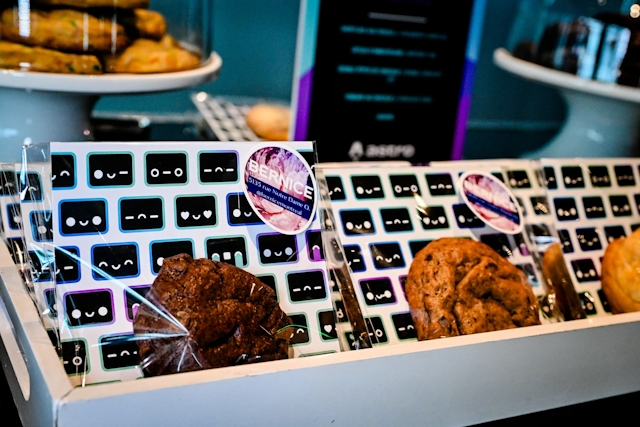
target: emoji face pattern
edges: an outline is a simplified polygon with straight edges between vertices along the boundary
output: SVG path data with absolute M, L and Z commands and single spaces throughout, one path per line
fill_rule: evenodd
M 606 214 L 603 201 L 601 197 L 597 196 L 591 196 L 587 197 L 583 197 L 582 200 L 585 214 L 588 219 L 605 218 Z
M 150 243 L 152 269 L 153 273 L 158 274 L 161 268 L 165 258 L 167 258 L 184 253 L 194 257 L 193 241 L 189 240 L 171 240 L 169 241 L 155 241 Z M 207 255 L 208 258 L 213 259 L 210 255 Z M 216 259 L 219 261 L 222 259 Z
M 456 193 L 455 187 L 453 183 L 451 175 L 447 173 L 443 173 L 441 174 L 426 174 L 425 176 L 429 190 L 430 194 L 433 196 L 442 196 L 455 195 Z
M 324 274 L 320 270 L 316 271 L 311 271 L 291 273 L 287 274 L 287 283 L 290 299 L 292 302 L 296 302 L 316 300 L 324 300 L 327 296 L 327 290 L 324 278 Z
M 288 317 L 292 320 L 292 324 L 290 327 L 291 332 L 290 339 L 290 345 L 304 344 L 310 341 L 307 318 L 305 314 L 288 314 Z
M 554 201 L 555 208 L 558 221 L 573 221 L 579 219 L 579 215 L 575 201 L 573 198 L 567 197 L 569 198 L 555 198 Z
M 459 228 L 483 228 L 485 225 L 483 221 L 474 214 L 466 204 L 458 204 L 453 206 L 454 214 Z
M 563 179 L 564 184 L 566 189 L 579 188 L 584 188 L 585 186 L 583 177 L 582 170 L 579 166 L 566 166 L 561 168 Z
M 233 193 L 227 195 L 227 200 L 228 220 L 230 225 L 255 225 L 263 223 L 251 206 L 245 195 L 241 193 Z
M 440 206 L 419 206 L 417 209 L 421 224 L 423 229 L 426 230 L 445 229 L 449 227 L 444 207 Z M 475 217 L 471 211 L 467 207 L 468 212 Z
M 519 264 L 515 266 L 522 271 L 525 275 L 532 286 L 538 286 L 539 284 L 535 270 L 533 264 L 528 263 L 524 264 Z
M 388 342 L 388 337 L 381 318 L 377 316 L 373 316 L 371 317 L 365 318 L 365 322 L 371 342 L 375 344 L 382 344 Z
M 57 247 L 54 252 L 55 260 L 55 275 L 56 283 L 60 284 L 67 283 L 74 283 L 79 281 L 81 276 L 80 263 L 80 255 L 78 247 Z
M 181 228 L 198 227 L 208 227 L 215 226 L 217 222 L 216 207 L 216 198 L 212 195 L 202 195 L 200 196 L 184 196 L 175 198 L 175 207 L 177 227 Z
M 97 234 L 106 232 L 108 227 L 107 208 L 107 204 L 105 200 L 96 200 L 64 201 L 60 203 L 60 228 L 61 234 L 66 235 Z
M 22 217 L 21 208 L 19 204 L 8 204 L 6 207 L 8 223 L 10 229 L 17 230 L 22 229 L 22 221 L 23 223 Z
M 205 243 L 207 258 L 217 261 L 225 262 L 242 268 L 248 264 L 246 239 L 240 235 L 239 237 L 213 238 L 207 239 Z
M 421 195 L 420 189 L 418 183 L 416 176 L 412 174 L 406 175 L 390 175 L 389 177 L 393 191 L 394 196 L 399 198 L 410 197 L 414 197 L 414 195 Z
M 583 292 L 579 294 L 581 304 L 587 315 L 592 315 L 597 314 L 597 311 L 595 305 L 595 300 L 593 296 L 588 292 Z
M 112 294 L 110 290 L 105 289 L 104 290 L 73 292 L 75 293 L 68 293 L 64 295 L 64 303 L 66 316 L 66 320 L 70 327 L 87 326 L 112 323 L 114 320 L 114 314 Z
M 145 155 L 146 181 L 148 185 L 178 185 L 187 183 L 188 178 L 187 157 L 186 153 L 148 153 Z
M 632 187 L 636 185 L 635 176 L 634 178 L 633 168 L 629 165 L 618 165 L 614 167 L 614 173 L 616 177 L 617 182 L 619 187 Z
M 51 154 L 51 165 L 52 171 L 51 180 L 53 189 L 63 189 L 74 188 L 76 184 L 75 161 L 75 156 L 72 154 Z
M 571 264 L 578 282 L 581 283 L 594 281 L 598 281 L 599 277 L 594 264 L 591 259 L 571 260 Z
M 380 209 L 380 213 L 382 218 L 384 228 L 387 233 L 401 232 L 408 231 L 413 231 L 413 227 L 410 218 L 409 212 L 407 208 L 393 208 L 391 209 Z
M 378 279 L 374 279 L 360 280 L 359 282 L 364 299 L 367 305 L 371 306 L 385 304 L 392 304 L 397 302 L 391 281 L 387 278 L 382 278 Z
M 19 174 L 17 177 L 20 190 L 21 201 L 26 202 L 39 202 L 43 200 L 42 185 L 41 179 L 39 174 L 34 172 L 28 172 L 25 174 Z
M 360 210 L 343 210 L 339 211 L 339 215 L 340 215 L 344 233 L 347 235 L 374 234 L 376 232 L 373 220 L 370 212 L 367 208 Z
M 508 180 L 509 183 L 512 188 L 531 188 L 531 183 L 528 175 L 525 170 L 513 170 L 507 172 Z
M 608 197 L 611 205 L 611 209 L 614 217 L 618 217 L 631 216 L 632 214 L 631 206 L 628 197 L 625 195 L 613 195 Z
M 125 292 L 126 309 L 127 317 L 129 321 L 133 321 L 137 312 L 137 310 L 140 305 L 140 299 L 145 297 L 145 296 L 150 289 L 150 286 L 143 285 L 139 286 L 133 286 L 126 289 Z
M 611 187 L 611 181 L 608 170 L 606 166 L 589 166 L 589 171 L 592 187 Z
M 380 177 L 375 175 L 369 176 L 352 176 L 351 179 L 356 199 L 380 199 L 385 197 Z
M 54 289 L 48 289 L 44 290 L 44 300 L 47 308 L 50 312 L 50 315 L 55 318 L 56 318 L 58 314 L 57 313 L 56 294 Z
M 90 154 L 88 157 L 88 171 L 89 185 L 92 187 L 112 187 L 121 186 L 128 187 L 133 185 L 134 178 L 133 173 L 133 155 L 129 153 L 110 153 L 106 154 Z
M 506 258 L 512 258 L 514 249 L 508 238 L 506 234 L 485 234 L 480 237 L 481 242 L 486 244 L 493 249 L 503 257 Z
M 603 291 L 601 289 L 597 291 L 597 294 L 599 298 L 603 308 L 607 313 L 612 313 L 609 302 L 608 301 Z
M 558 234 L 563 251 L 563 253 L 570 253 L 574 252 L 574 250 L 569 231 L 567 230 L 558 230 Z
M 594 228 L 580 228 L 576 230 L 576 235 L 577 239 L 582 251 L 588 251 L 601 250 L 602 246 L 598 230 Z
M 88 371 L 89 367 L 86 344 L 84 340 L 81 339 L 77 340 L 61 341 L 61 351 L 63 366 L 67 375 L 78 375 L 83 374 Z
M 544 182 L 545 186 L 550 190 L 554 190 L 558 188 L 558 186 L 554 168 L 552 167 L 547 166 L 543 168 Z
M 264 275 L 259 275 L 255 276 L 257 277 L 266 285 L 276 292 L 276 297 L 278 297 L 277 289 L 277 285 L 275 276 L 271 274 L 268 274 Z
M 205 183 L 232 183 L 237 182 L 239 178 L 238 171 L 238 154 L 235 152 L 203 152 L 199 154 L 199 172 L 200 182 Z
M 329 310 L 327 311 L 320 311 L 318 314 L 318 322 L 320 327 L 321 333 L 321 338 L 324 340 L 334 340 L 338 338 L 336 327 L 336 316 L 334 310 Z
M 14 171 L 0 171 L 0 195 L 5 196 L 9 196 L 18 194 L 18 190 L 16 174 Z
M 51 276 L 54 259 L 50 253 L 42 251 L 28 251 L 28 254 L 31 265 L 31 274 L 34 282 L 38 283 L 41 282 L 48 282 L 52 280 L 52 276 Z
M 92 272 L 93 276 L 96 280 L 110 280 L 111 277 L 116 278 L 125 278 L 136 277 L 140 274 L 138 248 L 137 244 L 133 243 L 125 243 L 123 244 L 98 245 L 92 246 L 92 260 L 93 268 Z
M 311 230 L 306 232 L 305 237 L 306 235 L 307 248 L 309 259 L 312 261 L 321 261 L 325 259 L 324 250 L 321 233 L 320 231 Z
M 328 189 L 328 195 L 332 201 L 337 201 L 346 200 L 345 190 L 343 185 L 342 180 L 339 176 L 326 176 L 326 180 Z
M 138 345 L 132 333 L 128 335 L 100 337 L 100 349 L 103 366 L 107 370 L 134 367 L 139 364 L 138 349 Z
M 605 226 L 604 229 L 605 235 L 608 243 L 611 243 L 612 241 L 621 237 L 626 237 L 625 229 L 621 226 Z
M 160 230 L 164 228 L 164 214 L 163 199 L 159 197 L 149 197 L 147 198 L 124 198 L 119 200 L 119 218 L 120 230 L 126 231 Z
M 375 267 L 378 269 L 387 269 L 404 267 L 405 263 L 399 243 L 377 243 L 375 244 L 370 244 L 369 248 L 373 258 Z
M 363 258 L 361 249 L 359 245 L 345 245 L 344 248 L 345 257 L 349 266 L 353 272 L 360 272 L 366 270 L 366 266 Z
M 420 240 L 418 241 L 410 241 L 409 244 L 410 250 L 413 258 L 415 258 L 416 254 L 430 243 L 433 240 Z
M 263 264 L 289 263 L 298 262 L 298 254 L 296 237 L 291 235 L 286 235 L 278 233 L 266 234 L 258 235 L 257 240 L 260 262 Z
M 399 340 L 410 340 L 417 339 L 417 334 L 410 313 L 399 313 L 397 314 L 393 314 L 391 317 L 395 330 Z
M 531 197 L 530 200 L 536 215 L 549 215 L 550 211 L 547 199 L 546 197 Z

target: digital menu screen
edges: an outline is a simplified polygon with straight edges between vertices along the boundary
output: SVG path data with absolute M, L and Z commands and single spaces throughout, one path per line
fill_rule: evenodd
M 308 106 L 308 115 L 305 139 L 317 141 L 320 162 L 346 161 L 408 160 L 417 163 L 450 158 L 458 116 L 465 63 L 465 57 L 473 6 L 473 0 L 325 0 L 320 2 L 315 55 Z

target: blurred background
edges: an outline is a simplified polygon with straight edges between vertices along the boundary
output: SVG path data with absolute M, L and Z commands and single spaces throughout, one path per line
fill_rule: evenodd
M 157 115 L 198 114 L 188 95 L 200 90 L 216 95 L 248 96 L 289 102 L 291 96 L 297 28 L 300 2 L 296 0 L 213 0 L 213 46 L 223 59 L 222 72 L 216 81 L 191 90 L 144 96 L 112 96 L 101 98 L 93 114 L 100 116 L 123 113 Z M 473 96 L 472 107 L 464 156 L 468 159 L 517 157 L 540 147 L 557 133 L 565 117 L 565 105 L 556 90 L 525 81 L 498 68 L 493 62 L 493 52 L 497 48 L 506 46 L 521 2 L 510 0 L 487 0 L 487 4 L 481 48 Z

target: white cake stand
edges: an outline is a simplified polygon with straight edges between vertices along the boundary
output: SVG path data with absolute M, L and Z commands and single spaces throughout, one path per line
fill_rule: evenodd
M 80 141 L 92 139 L 92 132 L 89 121 L 92 108 L 101 95 L 154 93 L 182 89 L 195 86 L 216 79 L 223 62 L 217 53 L 213 52 L 207 62 L 197 69 L 179 72 L 142 75 L 129 74 L 73 75 L 5 70 L 0 70 L 0 162 L 15 162 L 20 160 L 22 144 L 56 141 Z
M 526 153 L 523 157 L 535 158 L 552 157 L 630 157 L 638 154 L 638 138 L 640 134 L 640 89 L 614 84 L 609 84 L 577 77 L 571 74 L 551 69 L 513 57 L 507 50 L 501 48 L 494 51 L 494 62 L 501 68 L 513 74 L 534 82 L 557 88 L 567 104 L 568 112 L 566 121 L 560 132 L 546 145 L 537 151 Z

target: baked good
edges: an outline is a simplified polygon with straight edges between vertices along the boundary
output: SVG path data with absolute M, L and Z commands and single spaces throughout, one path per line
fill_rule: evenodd
M 139 353 L 145 374 L 151 376 L 271 360 L 288 358 L 288 347 L 291 331 L 286 327 L 292 323 L 279 307 L 274 291 L 251 274 L 230 264 L 204 259 L 194 259 L 186 254 L 181 254 L 166 259 L 146 298 L 153 306 L 141 303 L 133 323 L 134 331 L 139 340 Z M 163 335 L 167 338 L 154 338 Z
M 257 104 L 248 111 L 245 117 L 246 122 L 248 126 L 258 137 L 271 141 L 287 141 L 289 137 L 290 110 L 282 106 L 267 104 Z
M 150 3 L 149 0 L 36 0 L 35 3 L 54 6 L 66 6 L 78 8 L 113 7 L 125 9 L 142 8 L 148 8 Z
M 146 39 L 138 39 L 120 54 L 104 56 L 104 67 L 106 72 L 117 73 L 152 73 L 171 72 L 188 70 L 196 68 L 200 65 L 200 60 L 199 56 L 182 48 L 171 36 L 168 35 L 163 37 L 161 41 L 157 41 Z
M 628 237 L 621 237 L 611 242 L 606 249 L 602 262 L 601 277 L 601 287 L 608 301 L 613 313 L 620 313 L 640 311 L 640 228 Z
M 566 266 L 562 249 L 559 243 L 555 243 L 548 248 L 543 255 L 542 260 L 542 267 L 544 276 L 553 290 L 555 298 L 555 302 L 565 321 L 583 319 L 587 317 L 586 313 L 574 288 L 570 274 Z
M 10 8 L 3 11 L 0 25 L 2 37 L 10 41 L 36 46 L 59 50 L 77 52 L 109 52 L 122 50 L 129 45 L 130 41 L 122 25 L 112 22 L 112 17 L 106 16 L 97 17 L 82 11 L 63 9 L 48 11 L 30 10 L 30 31 L 25 35 L 21 34 L 20 19 L 17 8 Z
M 29 47 L 18 44 L 0 40 L 0 68 L 20 70 L 25 69 L 31 71 L 76 74 L 102 74 L 102 67 L 97 57 L 90 55 L 84 55 L 68 54 L 48 49 L 37 47 Z
M 136 38 L 147 38 L 157 40 L 161 40 L 166 35 L 167 25 L 164 16 L 158 12 L 144 9 L 134 9 L 131 21 L 135 32 Z M 125 19 L 124 25 L 127 26 L 127 20 Z
M 485 244 L 468 239 L 456 238 L 444 238 L 433 241 L 417 253 L 411 265 L 405 289 L 408 302 L 419 340 L 424 340 L 500 330 L 540 324 L 538 303 L 523 272 Z

